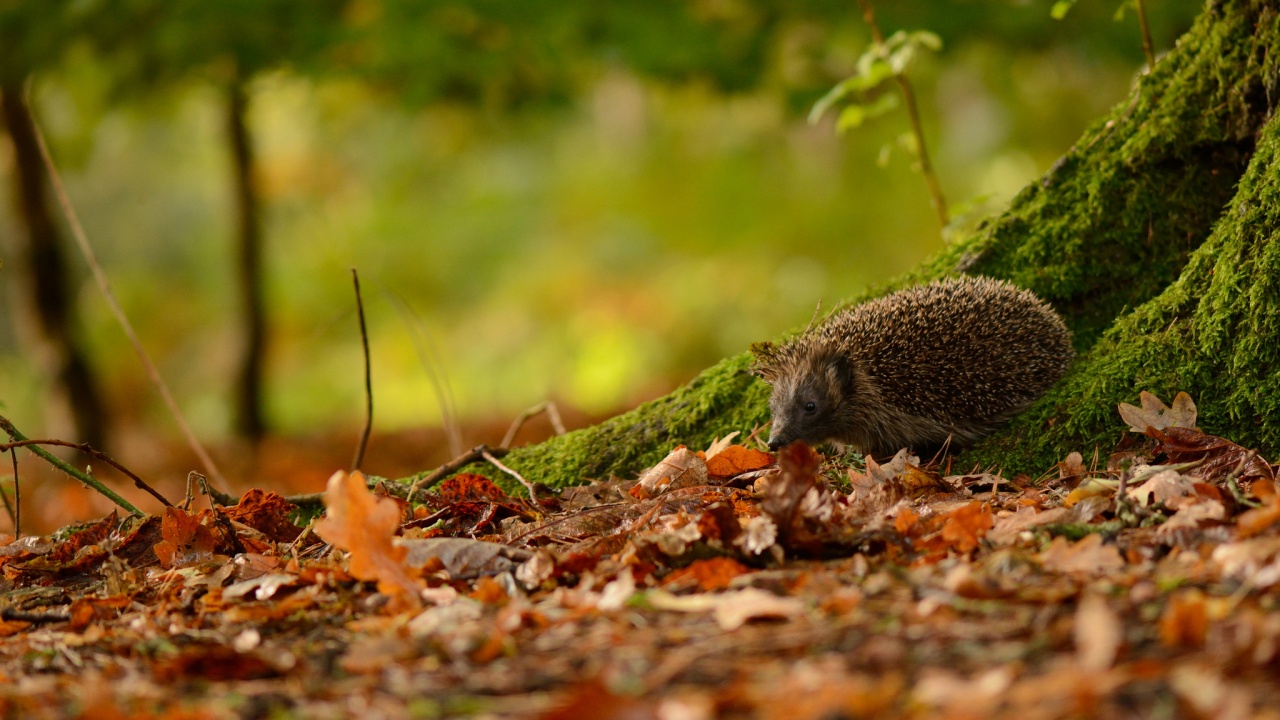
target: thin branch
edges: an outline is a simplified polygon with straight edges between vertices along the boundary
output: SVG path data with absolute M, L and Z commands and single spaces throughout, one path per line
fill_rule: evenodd
M 534 486 L 530 483 L 518 473 L 503 464 L 490 453 L 487 450 L 482 452 L 484 459 L 502 471 L 510 475 L 526 487 L 529 492 L 532 501 L 536 505 L 538 502 Z
M 429 474 L 420 478 L 410 487 L 407 497 L 411 500 L 421 491 L 425 491 L 461 468 L 484 459 L 486 454 L 493 457 L 498 458 L 505 456 L 509 450 L 503 448 L 491 449 L 486 445 L 482 444 L 464 453 L 444 464 Z
M 208 479 L 202 474 L 191 470 L 188 476 L 188 485 L 194 480 L 197 485 L 206 496 L 210 498 L 211 504 L 215 501 L 221 505 L 229 507 L 238 505 L 240 499 L 233 495 L 222 492 L 210 486 Z
M 353 267 L 351 271 L 353 281 L 364 361 L 364 371 L 366 410 L 366 419 L 362 434 L 352 464 L 353 470 L 359 470 L 362 464 L 371 432 L 373 417 L 373 395 L 371 381 L 371 363 L 367 328 L 357 270 Z
M 930 196 L 931 203 L 944 230 L 950 222 L 944 196 L 939 182 L 929 157 L 917 103 L 912 85 L 904 73 L 894 73 L 894 78 L 900 90 L 916 144 L 917 156 Z M 865 21 L 871 32 L 875 45 L 883 51 L 885 39 L 874 15 L 874 10 L 869 0 L 858 0 Z
M 53 439 L 25 439 L 0 445 L 0 451 L 21 447 L 38 446 L 55 446 L 72 448 L 103 462 L 111 466 L 134 481 L 135 486 L 151 495 L 168 508 L 173 504 L 157 491 L 145 483 L 141 478 L 107 455 L 93 448 L 87 443 L 75 443 Z
M 18 469 L 18 463 L 16 453 L 16 449 L 11 449 L 10 451 L 13 469 L 14 489 L 15 493 L 14 506 L 10 506 L 7 494 L 0 490 L 0 497 L 3 497 L 5 508 L 9 515 L 14 525 L 14 540 L 20 539 L 21 535 L 20 524 L 20 488 Z
M 557 435 L 565 434 L 566 430 L 555 402 L 547 401 L 523 410 L 515 419 L 509 427 L 499 447 L 504 449 L 509 447 L 525 422 L 534 417 L 545 412 Z
M 1147 61 L 1147 66 L 1148 72 L 1154 67 L 1155 61 L 1152 38 L 1150 32 L 1147 16 L 1145 9 L 1144 0 L 1135 0 L 1136 7 L 1142 38 L 1142 48 Z
M 157 389 L 191 448 L 199 459 L 209 475 L 222 485 L 228 484 L 211 457 L 196 437 L 155 365 L 143 347 L 139 338 L 113 293 L 105 273 L 98 261 L 67 193 L 42 133 L 37 125 L 35 135 L 53 188 L 77 243 L 89 266 L 93 276 L 109 307 L 138 356 L 151 382 Z
M 65 473 L 77 479 L 87 486 L 97 491 L 128 512 L 141 517 L 144 513 L 99 481 L 91 476 L 78 470 L 50 453 L 38 445 L 29 444 L 23 446 Z M 0 429 L 10 436 L 18 444 L 30 440 L 20 433 L 7 418 L 0 416 Z

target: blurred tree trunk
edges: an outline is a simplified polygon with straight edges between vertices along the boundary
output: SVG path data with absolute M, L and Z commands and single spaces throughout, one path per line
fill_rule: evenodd
M 17 238 L 17 261 L 12 269 L 21 275 L 25 302 L 31 312 L 37 342 L 52 368 L 55 388 L 73 424 L 76 440 L 104 449 L 107 435 L 105 412 L 99 388 L 79 338 L 75 313 L 75 291 L 46 193 L 46 174 L 37 142 L 35 122 L 25 99 L 21 80 L 5 80 L 0 86 L 0 110 L 14 150 L 13 200 L 21 228 Z
M 237 271 L 243 340 L 235 389 L 235 429 L 238 434 L 252 440 L 259 440 L 266 432 L 262 405 L 263 377 L 266 349 L 266 321 L 263 297 L 262 240 L 259 197 L 255 174 L 255 162 L 251 136 L 246 121 L 248 105 L 243 79 L 237 75 L 229 85 L 226 109 L 227 130 L 232 154 L 237 220 Z
M 1115 408 L 1147 389 L 1168 400 L 1179 390 L 1189 391 L 1200 405 L 1201 428 L 1257 448 L 1274 458 L 1280 447 L 1280 118 L 1280 0 L 1211 0 L 1191 31 L 1136 84 L 1129 99 L 1087 130 L 1077 144 L 1038 181 L 1025 188 L 1004 211 L 918 268 L 872 293 L 948 275 L 968 273 L 1004 278 L 1035 291 L 1058 308 L 1074 332 L 1078 357 L 1068 375 L 1049 393 L 1001 431 L 961 457 L 959 461 L 1039 474 L 1072 450 L 1107 455 L 1124 430 Z M 733 431 L 748 433 L 767 419 L 767 386 L 746 374 L 751 360 L 745 353 L 722 362 L 671 394 L 596 426 L 512 452 L 504 461 L 527 478 L 557 486 L 641 470 L 681 443 L 697 448 Z

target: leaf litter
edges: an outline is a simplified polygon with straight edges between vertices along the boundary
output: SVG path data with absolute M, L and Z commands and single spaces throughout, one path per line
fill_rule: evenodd
M 1140 407 L 1121 405 L 1121 418 L 1148 440 L 1100 463 L 1074 452 L 1038 481 L 980 469 L 953 475 L 904 451 L 884 462 L 828 458 L 801 444 L 774 455 L 725 439 L 700 452 L 682 446 L 638 480 L 602 479 L 535 501 L 509 495 L 482 476 L 458 474 L 417 507 L 369 487 L 360 473 L 335 473 L 324 495 L 326 515 L 305 528 L 291 522 L 292 505 L 270 490 L 249 490 L 234 507 L 169 508 L 159 517 L 108 517 L 64 537 L 30 538 L 0 546 L 0 709 L 5 717 L 161 718 L 330 717 L 732 718 L 941 717 L 1035 718 L 1148 716 L 1279 717 L 1280 611 L 1280 502 L 1273 467 L 1255 453 L 1195 428 L 1195 404 L 1183 393 L 1169 407 L 1144 392 Z

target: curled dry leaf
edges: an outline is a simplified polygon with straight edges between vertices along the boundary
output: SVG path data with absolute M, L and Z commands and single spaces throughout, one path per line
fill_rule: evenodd
M 1115 546 L 1104 544 L 1101 535 L 1091 534 L 1072 545 L 1066 538 L 1059 536 L 1054 538 L 1048 547 L 1036 557 L 1046 570 L 1068 574 L 1100 575 L 1119 570 L 1126 565 Z
M 714 455 L 708 455 L 706 459 L 707 474 L 713 478 L 727 478 L 768 467 L 774 464 L 775 459 L 772 454 L 738 445 L 731 445 Z
M 987 504 L 974 501 L 952 511 L 944 517 L 941 537 L 946 543 L 959 553 L 967 553 L 977 548 L 980 540 L 994 524 L 991 508 Z
M 1161 440 L 1160 450 L 1166 454 L 1170 463 L 1184 463 L 1198 461 L 1202 463 L 1188 472 L 1209 482 L 1219 480 L 1240 469 L 1236 475 L 1239 480 L 1244 481 L 1261 478 L 1275 480 L 1273 469 L 1263 458 L 1239 445 L 1223 438 L 1207 434 L 1195 429 L 1172 427 L 1158 433 L 1155 437 Z
M 1128 490 L 1127 497 L 1136 500 L 1143 506 L 1149 506 L 1158 503 L 1175 509 L 1183 498 L 1196 498 L 1194 481 L 1173 469 L 1141 468 L 1135 469 L 1135 475 L 1148 475 L 1148 479 Z
M 1159 398 L 1143 390 L 1140 394 L 1141 408 L 1125 403 L 1119 404 L 1118 409 L 1122 419 L 1129 424 L 1131 431 L 1157 437 L 1152 431 L 1161 431 L 1173 427 L 1194 429 L 1197 416 L 1196 406 L 1187 393 L 1179 392 L 1174 400 L 1172 409 L 1166 405 Z
M 209 529 L 201 524 L 199 515 L 190 515 L 178 507 L 166 507 L 161 526 L 162 540 L 153 547 L 162 565 L 166 567 L 184 567 L 212 560 L 217 543 Z
M 643 475 L 631 492 L 632 495 L 641 499 L 649 499 L 669 490 L 707 484 L 708 471 L 706 462 L 695 453 L 686 447 L 681 445 L 667 455 L 664 459 Z
M 393 501 L 377 498 L 369 491 L 363 473 L 338 471 L 330 478 L 323 498 L 327 514 L 315 523 L 314 530 L 322 539 L 350 553 L 350 573 L 359 580 L 376 581 L 380 592 L 416 605 L 420 603 L 418 583 L 407 573 L 404 561 L 408 549 L 394 545 L 393 539 L 400 520 L 400 509 Z
M 1097 672 L 1110 668 L 1114 662 L 1123 639 L 1123 627 L 1121 621 L 1104 596 L 1094 592 L 1088 592 L 1081 600 L 1074 619 L 1074 636 L 1077 653 L 1077 660 L 1082 668 L 1088 671 Z

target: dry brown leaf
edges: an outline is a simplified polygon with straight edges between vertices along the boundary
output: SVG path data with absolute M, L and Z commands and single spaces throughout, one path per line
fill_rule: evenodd
M 643 475 L 631 492 L 633 496 L 643 499 L 655 497 L 664 492 L 684 487 L 707 485 L 708 471 L 706 462 L 695 453 L 682 445 L 672 451 L 661 461 Z
M 1074 620 L 1074 636 L 1077 653 L 1077 660 L 1081 667 L 1087 671 L 1096 672 L 1104 671 L 1113 665 L 1123 640 L 1123 627 L 1121 621 L 1104 596 L 1094 592 L 1088 592 L 1080 601 Z
M 1199 590 L 1189 589 L 1175 594 L 1170 598 L 1159 621 L 1159 632 L 1162 643 L 1169 648 L 1189 647 L 1198 648 L 1203 646 L 1208 628 L 1208 611 L 1204 596 Z
M 730 445 L 714 455 L 709 455 L 706 460 L 707 475 L 714 478 L 724 478 L 733 477 L 740 474 L 768 467 L 774 464 L 775 459 L 772 454 L 752 449 L 739 445 Z
M 1195 429 L 1173 427 L 1158 433 L 1156 437 L 1161 440 L 1160 451 L 1164 452 L 1172 464 L 1201 461 L 1201 464 L 1187 472 L 1210 483 L 1223 478 L 1240 468 L 1237 479 L 1247 481 L 1261 478 L 1274 481 L 1274 470 L 1263 458 L 1241 446 L 1223 438 L 1207 434 Z
M 1196 497 L 1194 481 L 1172 469 L 1158 471 L 1140 484 L 1130 488 L 1127 493 L 1127 498 L 1136 500 L 1143 506 L 1149 506 L 1156 502 L 1172 508 L 1177 507 L 1179 499 Z M 1150 472 L 1156 468 L 1138 469 L 1134 473 Z
M 1104 544 L 1101 536 L 1097 534 L 1090 534 L 1073 545 L 1063 536 L 1055 537 L 1048 547 L 1036 557 L 1046 570 L 1069 574 L 1079 574 L 1098 575 L 1118 570 L 1124 567 L 1125 563 L 1115 546 Z
M 396 504 L 386 499 L 378 499 L 368 490 L 363 473 L 338 471 L 330 478 L 323 498 L 327 515 L 314 523 L 315 532 L 324 540 L 350 553 L 350 573 L 359 580 L 376 581 L 380 592 L 416 605 L 420 604 L 419 585 L 407 572 L 404 561 L 408 549 L 394 545 L 393 539 L 400 520 L 400 510 Z
M 1064 461 L 1058 463 L 1059 478 L 1073 477 L 1083 475 L 1086 471 L 1083 461 L 1082 455 L 1078 452 L 1071 452 Z
M 1155 437 L 1150 430 L 1161 431 L 1172 427 L 1195 428 L 1197 413 L 1196 406 L 1187 393 L 1179 392 L 1174 400 L 1172 408 L 1165 405 L 1159 398 L 1143 390 L 1140 394 L 1141 408 L 1125 403 L 1119 404 L 1118 409 L 1122 419 L 1130 425 L 1130 430 Z
M 944 518 L 941 536 L 944 541 L 959 553 L 967 553 L 977 548 L 980 540 L 994 525 L 991 506 L 975 501 L 950 512 Z
M 163 540 L 154 546 L 154 550 L 162 565 L 166 567 L 184 567 L 212 560 L 217 543 L 209 529 L 201 524 L 199 515 L 190 515 L 178 507 L 166 507 L 161 529 Z
M 1237 521 L 1240 538 L 1248 538 L 1259 534 L 1280 522 L 1280 502 L 1275 501 L 1276 495 L 1271 495 L 1272 501 L 1261 507 L 1251 509 L 1241 514 Z

